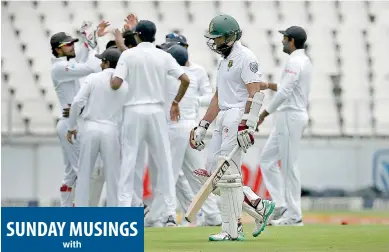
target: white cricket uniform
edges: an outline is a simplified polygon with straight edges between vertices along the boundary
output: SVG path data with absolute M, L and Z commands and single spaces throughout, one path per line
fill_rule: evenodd
M 238 126 L 241 122 L 247 100 L 249 96 L 246 84 L 257 82 L 261 82 L 261 72 L 259 68 L 258 60 L 252 51 L 237 41 L 234 44 L 230 54 L 219 63 L 217 74 L 218 103 L 220 110 L 216 119 L 216 124 L 213 133 L 208 152 L 206 168 L 210 174 L 214 171 L 218 163 L 220 156 L 228 156 L 237 144 L 238 146 L 237 137 Z M 242 211 L 242 204 L 244 199 L 242 186 L 231 188 L 224 188 L 220 187 L 220 197 L 222 220 L 222 231 L 228 233 L 232 236 L 237 236 L 237 220 L 241 217 Z M 242 150 L 238 150 L 238 152 L 233 156 L 230 168 L 226 171 L 226 175 L 241 175 Z
M 103 162 L 100 154 L 99 154 L 93 171 L 91 176 L 90 187 L 89 206 L 99 206 L 102 198 L 104 182 L 105 180 Z M 103 52 L 98 50 L 100 48 L 106 48 L 99 45 L 93 52 L 89 53 L 88 64 L 96 66 L 100 66 L 101 60 L 95 57 L 95 54 Z M 80 137 L 82 135 L 83 125 L 82 113 L 78 120 L 78 124 L 77 133 Z M 81 86 L 83 85 L 87 76 L 79 79 L 80 85 Z M 97 43 L 100 44 L 102 43 Z
M 69 122 L 69 130 L 73 130 L 77 128 L 77 118 L 81 110 L 81 108 L 85 106 L 83 113 L 84 124 L 83 127 L 84 134 L 80 137 L 80 147 L 79 168 L 77 182 L 77 190 L 75 196 L 75 206 L 89 206 L 89 183 L 93 167 L 95 166 L 98 154 L 100 154 L 102 158 L 107 187 L 107 206 L 117 206 L 117 191 L 119 178 L 120 166 L 119 126 L 122 119 L 122 110 L 127 96 L 128 86 L 126 82 L 117 90 L 112 90 L 110 86 L 110 82 L 115 69 L 109 68 L 101 72 L 89 75 L 82 86 L 79 92 L 74 99 L 71 108 Z
M 197 192 L 201 188 L 201 184 L 193 173 L 194 170 L 205 166 L 201 153 L 190 148 L 188 139 L 191 129 L 196 126 L 196 121 L 198 113 L 198 108 L 200 104 L 205 105 L 209 104 L 213 96 L 212 89 L 206 72 L 202 67 L 190 61 L 189 66 L 183 68 L 190 79 L 190 84 L 183 98 L 180 103 L 180 122 L 174 122 L 170 120 L 170 105 L 173 101 L 181 83 L 172 77 L 168 77 L 167 100 L 165 108 L 169 129 L 169 136 L 173 163 L 173 172 L 176 183 L 176 194 L 177 198 L 185 212 L 186 212 L 194 196 L 193 192 Z M 142 186 L 146 155 L 146 145 L 143 143 L 138 153 L 135 181 L 135 194 L 133 200 L 133 206 L 138 206 L 142 205 L 143 186 Z M 207 221 L 214 222 L 220 219 L 215 195 L 211 195 L 206 201 L 202 208 Z M 148 157 L 150 170 L 155 170 L 156 163 L 149 153 Z M 152 186 L 155 186 L 155 174 L 150 174 Z
M 119 206 L 131 206 L 134 189 L 135 166 L 140 144 L 145 141 L 151 154 L 158 162 L 158 169 L 161 169 L 158 175 L 156 188 L 154 188 L 154 200 L 151 206 L 151 210 L 148 216 L 152 221 L 157 221 L 170 215 L 175 216 L 175 208 L 176 210 L 174 179 L 172 169 L 172 164 L 167 122 L 165 118 L 165 108 L 164 110 L 166 87 L 166 75 L 170 75 L 178 79 L 185 71 L 180 67 L 171 55 L 155 47 L 152 43 L 142 42 L 136 47 L 130 49 L 123 52 L 116 67 L 115 76 L 129 83 L 129 90 L 127 100 L 125 105 L 121 139 L 122 145 L 122 155 L 121 178 L 119 192 Z M 168 209 L 163 214 L 162 209 Z
M 310 60 L 306 55 L 304 49 L 300 49 L 292 52 L 283 70 L 280 84 L 277 85 L 277 92 L 265 110 L 269 113 L 276 113 L 276 123 L 262 151 L 260 159 L 261 168 L 264 176 L 265 184 L 272 198 L 279 207 L 287 207 L 286 217 L 298 220 L 302 220 L 301 205 L 301 189 L 300 174 L 297 166 L 299 147 L 300 141 L 304 130 L 308 122 L 308 116 L 307 112 L 308 98 L 311 84 L 312 66 Z M 281 171 L 277 165 L 278 160 L 281 160 Z
M 71 191 L 76 179 L 78 166 L 79 144 L 77 139 L 72 146 L 67 140 L 66 137 L 68 126 L 68 118 L 62 118 L 62 109 L 69 107 L 78 91 L 80 87 L 79 79 L 92 73 L 101 70 L 88 62 L 89 49 L 82 45 L 77 53 L 76 52 L 77 57 L 68 61 L 66 57 L 54 58 L 52 60 L 52 67 L 51 74 L 52 80 L 61 108 L 61 112 L 60 119 L 57 124 L 57 133 L 61 146 L 63 154 L 65 168 L 63 182 L 62 180 L 61 195 L 61 206 L 72 206 Z
M 189 62 L 189 67 L 183 67 L 190 80 L 190 84 L 186 93 L 180 103 L 180 120 L 176 122 L 171 121 L 169 115 L 169 106 L 166 107 L 166 112 L 169 128 L 169 133 L 173 162 L 173 172 L 176 184 L 177 197 L 183 208 L 186 212 L 194 196 L 193 193 L 197 193 L 200 189 L 202 185 L 193 172 L 194 170 L 205 167 L 205 163 L 202 154 L 198 151 L 191 148 L 189 144 L 189 138 L 190 132 L 197 124 L 198 109 L 200 104 L 209 104 L 213 96 L 212 89 L 207 74 L 203 68 L 195 63 Z M 220 213 L 217 206 L 216 197 L 213 195 L 207 199 L 202 208 L 205 214 L 206 220 L 212 221 L 220 218 Z M 167 105 L 172 103 L 179 88 L 179 82 L 170 77 L 169 79 Z M 180 176 L 181 170 L 185 176 Z M 190 188 L 186 188 L 189 182 Z

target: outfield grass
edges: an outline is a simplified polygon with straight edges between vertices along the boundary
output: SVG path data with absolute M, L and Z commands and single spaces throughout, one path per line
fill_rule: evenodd
M 291 251 L 296 252 L 342 251 L 381 252 L 389 252 L 389 225 L 331 225 L 315 224 L 302 227 L 267 227 L 264 232 L 259 237 L 255 238 L 251 236 L 252 225 L 244 225 L 245 241 L 239 242 L 208 242 L 208 235 L 220 231 L 220 227 L 212 227 L 148 228 L 145 229 L 145 251 L 150 252 L 225 252 L 233 251 L 242 252 L 287 252 Z

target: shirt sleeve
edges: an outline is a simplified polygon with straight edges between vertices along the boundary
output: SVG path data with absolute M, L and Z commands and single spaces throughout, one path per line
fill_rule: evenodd
M 209 105 L 213 96 L 212 88 L 210 82 L 209 78 L 206 72 L 202 67 L 199 72 L 200 72 L 199 77 L 198 75 L 199 81 L 199 95 L 200 93 L 199 101 L 200 105 Z
M 241 78 L 245 84 L 253 83 L 258 82 L 262 82 L 262 72 L 260 68 L 259 61 L 255 55 L 253 54 L 247 54 L 243 62 L 242 70 L 241 74 Z
M 183 74 L 185 73 L 183 69 L 177 62 L 170 54 L 166 53 L 167 57 L 166 58 L 167 63 L 166 61 L 167 71 L 168 75 L 169 75 L 177 79 Z
M 75 59 L 77 62 L 84 63 L 87 61 L 89 54 L 89 48 L 87 44 L 82 42 L 83 43 L 76 43 L 75 45 L 75 49 L 76 55 Z
M 81 110 L 85 105 L 90 95 L 92 88 L 92 84 L 91 77 L 87 77 L 89 78 L 86 78 L 85 82 L 81 87 L 79 91 L 73 100 L 69 113 L 68 130 L 72 130 L 76 129 L 77 121 L 79 114 L 80 116 Z
M 285 70 L 284 77 L 283 77 L 280 85 L 277 85 L 278 89 L 275 95 L 271 101 L 268 105 L 268 107 L 266 111 L 269 113 L 273 113 L 292 93 L 295 87 L 297 86 L 301 68 L 298 62 L 291 62 L 286 65 Z
M 65 61 L 56 65 L 53 70 L 53 74 L 55 79 L 61 81 L 69 81 L 76 80 L 83 77 L 95 72 L 94 68 L 85 63 L 69 62 Z
M 120 57 L 116 67 L 115 70 L 114 77 L 117 77 L 123 80 L 125 80 L 127 77 L 129 70 L 128 64 L 127 63 L 125 59 L 126 53 L 125 55 L 125 51 Z

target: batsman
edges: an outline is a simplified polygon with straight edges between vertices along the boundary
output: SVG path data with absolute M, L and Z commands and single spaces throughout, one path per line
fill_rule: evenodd
M 254 144 L 254 132 L 259 118 L 259 114 L 264 96 L 259 90 L 267 88 L 267 83 L 262 83 L 262 75 L 257 58 L 251 50 L 241 44 L 240 40 L 242 33 L 236 20 L 228 15 L 218 15 L 211 20 L 209 30 L 205 35 L 208 40 L 207 44 L 211 50 L 219 54 L 223 57 L 218 66 L 216 84 L 217 89 L 205 115 L 198 125 L 191 131 L 190 140 L 191 147 L 200 151 L 204 148 L 204 141 L 207 130 L 212 121 L 216 120 L 212 138 L 209 145 L 206 163 L 206 170 L 200 168 L 194 172 L 204 183 L 219 166 L 227 156 L 232 156 L 228 168 L 214 186 L 213 193 L 220 195 L 222 223 L 221 233 L 209 236 L 209 241 L 231 241 L 244 239 L 241 221 L 242 208 L 255 218 L 256 225 L 253 232 L 254 237 L 259 235 L 265 227 L 268 219 L 276 206 L 273 202 L 261 199 L 248 187 L 242 186 L 242 178 L 241 165 L 243 153 Z

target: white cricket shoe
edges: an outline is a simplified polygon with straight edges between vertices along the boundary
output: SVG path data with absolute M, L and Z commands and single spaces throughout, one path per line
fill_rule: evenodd
M 262 199 L 260 203 L 262 204 L 262 208 L 258 205 L 256 209 L 256 212 L 263 218 L 261 219 L 255 219 L 255 225 L 254 229 L 252 233 L 253 236 L 256 237 L 261 234 L 267 225 L 269 218 L 273 212 L 275 207 L 275 203 L 273 201 L 267 200 Z
M 171 215 L 169 215 L 165 223 L 165 227 L 175 227 L 177 226 L 175 218 Z
M 284 217 L 277 220 L 272 220 L 271 223 L 272 226 L 304 226 L 302 219 L 297 220 L 292 218 L 291 218 Z
M 244 239 L 243 233 L 238 232 L 238 237 L 236 239 L 232 239 L 230 235 L 229 234 L 225 232 L 220 232 L 222 233 L 210 235 L 209 237 L 209 241 L 243 241 Z
M 287 209 L 288 208 L 282 207 L 275 207 L 274 211 L 271 217 L 268 221 L 267 225 L 269 226 L 273 225 L 271 223 L 271 221 L 276 220 L 283 218 L 285 213 L 286 213 Z

